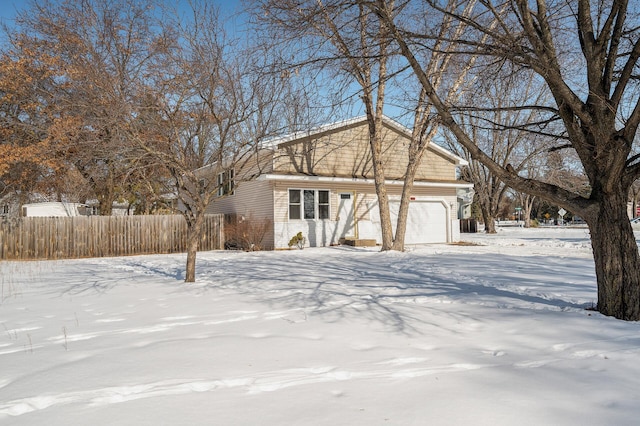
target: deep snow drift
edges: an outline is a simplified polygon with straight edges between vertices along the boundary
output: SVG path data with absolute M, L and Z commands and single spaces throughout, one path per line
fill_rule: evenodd
M 435 245 L 412 247 L 404 254 L 340 247 L 271 252 L 201 252 L 198 256 L 197 284 L 183 284 L 185 255 L 144 256 L 45 262 L 0 262 L 0 424 L 23 425 L 491 425 L 620 425 L 637 423 L 640 413 L 640 324 L 617 321 L 586 309 L 596 302 L 596 287 L 587 229 L 503 229 L 498 235 L 464 234 L 462 239 L 479 245 Z

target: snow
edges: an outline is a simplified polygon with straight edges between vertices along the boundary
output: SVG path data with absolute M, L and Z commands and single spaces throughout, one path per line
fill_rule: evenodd
M 503 229 L 496 235 L 462 234 L 467 245 L 429 245 L 411 248 L 403 253 L 342 247 L 252 253 L 221 251 L 198 253 L 197 284 L 183 284 L 185 255 L 166 255 L 53 261 L 0 263 L 0 425 L 284 425 L 573 425 L 634 424 L 640 415 L 640 324 L 605 317 L 587 308 L 596 302 L 596 285 L 587 229 Z

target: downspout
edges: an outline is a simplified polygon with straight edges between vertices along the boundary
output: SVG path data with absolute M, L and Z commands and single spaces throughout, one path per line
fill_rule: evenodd
M 357 241 L 359 238 L 358 222 L 357 201 L 357 195 L 356 191 L 353 191 L 353 201 L 354 221 L 354 236 Z
M 442 202 L 445 207 L 445 208 L 447 215 L 447 219 L 446 224 L 447 228 L 446 233 L 447 231 L 447 243 L 452 243 L 453 241 L 452 228 L 452 218 L 451 213 L 453 209 L 453 203 L 449 203 L 445 201 L 447 200 L 442 200 Z

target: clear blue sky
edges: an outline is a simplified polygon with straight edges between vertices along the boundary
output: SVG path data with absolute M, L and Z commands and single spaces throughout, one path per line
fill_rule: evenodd
M 27 7 L 28 3 L 26 0 L 0 0 L 0 21 L 4 24 L 12 25 L 17 11 L 22 10 Z M 220 7 L 222 12 L 225 14 L 231 14 L 238 9 L 240 2 L 239 0 L 215 0 L 211 2 Z M 182 4 L 188 7 L 188 0 L 162 0 L 168 4 L 173 5 L 178 4 Z
M 13 19 L 14 19 L 16 10 L 22 7 L 25 3 L 24 1 L 4 0 L 0 0 L 0 20 L 1 22 L 10 24 Z
M 236 30 L 240 30 L 246 20 L 241 16 L 233 15 L 240 9 L 241 0 L 201 0 L 210 2 L 220 7 L 222 13 L 225 17 L 225 24 L 231 35 Z M 27 0 L 0 0 L 0 22 L 11 26 L 14 22 L 16 15 L 16 11 L 25 9 L 29 3 Z M 188 0 L 162 0 L 168 5 L 173 6 L 177 5 L 183 7 L 185 12 L 189 9 Z M 398 114 L 390 104 L 385 107 L 385 111 L 390 117 Z M 360 109 L 359 103 L 355 108 L 351 115 L 359 115 L 363 113 Z M 4 33 L 0 32 L 0 45 L 5 44 L 5 37 Z
M 241 0 L 201 0 L 215 5 L 220 8 L 220 12 L 224 17 L 225 26 L 230 35 L 241 29 L 245 22 L 245 20 L 242 16 L 238 16 L 237 13 L 240 8 Z M 0 0 L 0 24 L 11 26 L 14 24 L 17 12 L 24 10 L 28 7 L 30 2 L 26 0 Z M 159 0 L 172 7 L 176 6 L 183 8 L 188 17 L 190 12 L 189 0 Z M 5 33 L 0 30 L 0 44 L 4 44 L 6 41 Z M 56 3 L 59 0 L 51 0 Z

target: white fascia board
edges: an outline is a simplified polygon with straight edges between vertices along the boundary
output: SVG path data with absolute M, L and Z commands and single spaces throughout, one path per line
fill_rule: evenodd
M 196 173 L 197 173 L 201 171 L 206 170 L 213 168 L 217 165 L 218 162 L 216 161 L 217 162 L 210 163 L 204 166 L 198 168 L 193 171 Z
M 452 158 L 458 166 L 465 166 L 469 164 L 466 160 L 456 155 L 452 152 L 432 142 L 429 144 L 429 148 L 433 148 L 433 149 L 441 154 L 446 157 Z M 386 116 L 383 116 L 383 120 L 385 123 L 408 136 L 410 139 L 412 136 L 412 130 L 398 122 Z
M 260 176 L 255 180 L 264 181 L 274 180 L 289 181 L 302 181 L 313 182 L 336 183 L 370 184 L 374 186 L 375 182 L 373 179 L 336 177 L 318 176 L 288 175 L 270 174 L 265 174 Z M 448 182 L 429 182 L 415 181 L 413 186 L 420 187 L 460 188 L 473 188 L 474 184 L 463 182 L 458 183 Z M 394 180 L 385 180 L 385 185 L 403 185 L 404 181 Z
M 444 155 L 455 160 L 456 161 L 456 165 L 461 166 L 465 166 L 470 165 L 468 161 L 456 155 L 450 151 L 434 143 L 431 143 L 429 147 L 430 147 Z
M 206 165 L 198 168 L 193 171 L 197 173 L 204 170 L 214 169 L 219 166 L 219 161 L 214 161 Z M 236 163 L 241 159 L 247 155 L 251 154 L 252 155 L 257 152 L 251 148 L 244 151 L 236 157 L 235 162 Z M 222 159 L 221 168 L 225 168 L 229 167 L 234 163 L 228 158 Z M 258 154 L 262 153 L 258 150 Z M 263 148 L 259 148 L 262 150 Z

